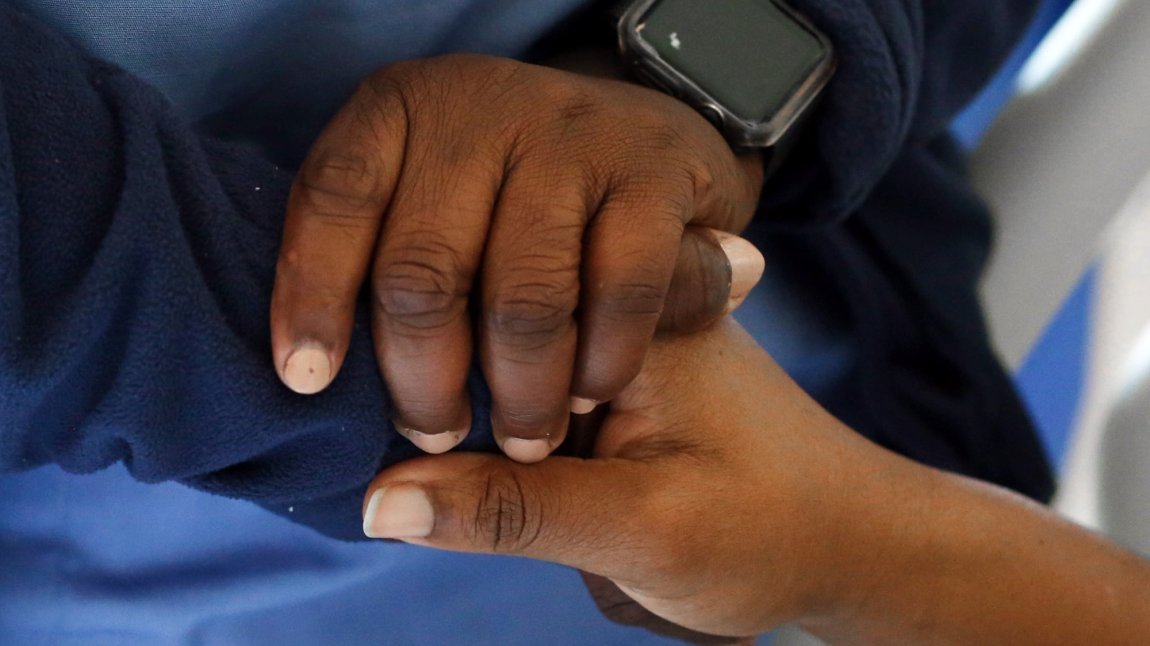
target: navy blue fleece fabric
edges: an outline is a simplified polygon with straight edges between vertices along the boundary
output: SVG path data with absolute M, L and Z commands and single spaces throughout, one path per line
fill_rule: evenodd
M 418 453 L 389 427 L 386 400 L 362 320 L 344 368 L 331 390 L 315 398 L 296 397 L 280 385 L 270 365 L 267 314 L 289 174 L 250 151 L 197 136 L 161 96 L 119 69 L 90 58 L 0 3 L 0 470 L 19 470 L 53 462 L 72 472 L 92 472 L 121 460 L 142 481 L 177 480 L 209 492 L 249 500 L 332 536 L 357 539 L 362 488 L 382 466 Z M 803 219 L 835 218 L 858 209 L 861 223 L 835 230 L 828 245 L 809 234 L 789 248 L 809 246 L 816 273 L 841 286 L 860 276 L 877 282 L 872 288 L 833 291 L 851 313 L 872 318 L 857 328 L 866 353 L 863 384 L 828 395 L 828 405 L 864 431 L 918 459 L 1007 484 L 1038 498 L 1049 495 L 1049 474 L 1027 448 L 1034 437 L 988 347 L 972 289 L 986 248 L 985 215 L 976 200 L 892 199 L 898 185 L 863 204 L 879 181 L 914 182 L 923 172 L 964 197 L 961 177 L 950 163 L 934 170 L 935 149 L 924 145 L 1002 57 L 1034 2 L 847 0 L 831 3 L 796 2 L 833 36 L 843 62 L 801 153 L 773 185 L 769 201 Z M 464 449 L 491 450 L 486 390 L 472 379 L 476 427 Z M 938 245 L 937 276 L 899 258 L 922 255 L 929 245 Z M 938 236 L 970 222 L 969 245 L 952 245 Z M 924 222 L 921 237 L 898 223 L 906 218 Z M 1001 443 L 1011 454 L 988 457 L 982 449 Z
M 346 366 L 332 390 L 313 399 L 296 396 L 280 385 L 270 364 L 267 315 L 289 174 L 249 151 L 198 137 L 179 119 L 163 97 L 116 67 L 87 59 L 69 44 L 0 5 L 0 322 L 0 470 L 25 469 L 52 461 L 72 472 L 91 472 L 123 460 L 136 478 L 149 482 L 179 480 L 208 492 L 247 499 L 338 537 L 359 536 L 359 509 L 365 485 L 385 462 L 416 454 L 409 444 L 390 429 L 384 392 L 366 334 L 357 334 Z M 472 394 L 479 426 L 466 446 L 471 449 L 491 449 L 483 385 L 476 380 Z
M 830 36 L 836 49 L 839 66 L 802 144 L 796 147 L 795 162 L 787 164 L 770 182 L 764 213 L 775 220 L 804 223 L 840 220 L 856 211 L 908 145 L 924 145 L 945 131 L 956 114 L 995 73 L 1031 20 L 1041 0 L 788 0 Z

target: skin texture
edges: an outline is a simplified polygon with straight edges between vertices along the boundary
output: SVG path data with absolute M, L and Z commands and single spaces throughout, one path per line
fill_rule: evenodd
M 641 374 L 612 403 L 593 442 L 593 459 L 553 457 L 540 464 L 522 465 L 498 456 L 456 454 L 422 458 L 387 469 L 370 487 L 365 506 L 365 532 L 448 550 L 519 555 L 562 563 L 605 577 L 653 614 L 690 629 L 718 635 L 749 636 L 794 621 L 833 643 L 1030 644 L 1136 644 L 1150 637 L 1150 567 L 1138 557 L 1006 491 L 923 467 L 869 443 L 820 408 L 731 320 L 694 336 L 655 344 Z
M 525 463 L 542 459 L 565 439 L 570 410 L 584 411 L 613 398 L 638 374 L 656 328 L 689 333 L 726 313 L 762 272 L 762 260 L 745 241 L 718 238 L 704 228 L 738 233 L 756 210 L 762 181 L 761 157 L 737 157 L 710 123 L 680 101 L 639 85 L 490 57 L 459 55 L 394 64 L 371 75 L 315 143 L 291 192 L 271 314 L 274 358 L 283 381 L 301 393 L 319 392 L 337 375 L 349 342 L 357 297 L 365 283 L 370 284 L 373 330 L 380 365 L 396 411 L 396 427 L 424 449 L 441 453 L 461 441 L 472 423 L 464 384 L 475 351 L 492 391 L 494 436 L 507 453 Z

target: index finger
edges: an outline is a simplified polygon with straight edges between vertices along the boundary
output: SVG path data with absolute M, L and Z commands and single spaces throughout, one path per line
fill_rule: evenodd
M 367 80 L 317 139 L 295 179 L 290 194 L 271 307 L 271 334 L 275 366 L 284 384 L 300 394 L 313 394 L 324 390 L 337 375 L 349 346 L 357 297 L 371 263 L 382 219 L 402 167 L 407 121 L 399 98 L 373 81 Z

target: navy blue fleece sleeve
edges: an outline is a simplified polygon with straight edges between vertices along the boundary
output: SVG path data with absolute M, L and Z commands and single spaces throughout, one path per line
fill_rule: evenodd
M 1029 23 L 1041 0 L 788 0 L 829 35 L 835 46 L 840 66 L 793 157 L 768 184 L 766 211 L 768 219 L 805 222 L 841 219 L 855 211 L 884 176 L 905 147 L 924 145 L 946 131 L 953 117 L 995 73 Z
M 366 484 L 383 464 L 416 453 L 389 426 L 385 394 L 365 332 L 357 335 L 346 366 L 330 391 L 313 399 L 296 396 L 279 384 L 271 364 L 267 315 L 289 175 L 250 152 L 196 137 L 160 95 L 117 68 L 85 58 L 68 43 L 0 3 L 0 471 L 55 463 L 72 472 L 92 472 L 122 460 L 138 480 L 178 480 L 205 491 L 251 500 L 336 537 L 358 538 L 360 500 Z M 491 448 L 490 436 L 480 428 L 468 445 L 471 449 Z M 477 381 L 472 397 L 482 409 L 487 397 Z M 481 409 L 474 419 L 489 419 Z

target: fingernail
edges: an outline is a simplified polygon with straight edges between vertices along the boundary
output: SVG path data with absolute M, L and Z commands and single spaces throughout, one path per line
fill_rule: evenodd
M 585 415 L 593 412 L 600 403 L 593 400 L 577 397 L 570 397 L 570 409 L 573 414 L 580 415 Z
M 416 485 L 398 485 L 379 489 L 372 494 L 364 516 L 363 532 L 366 536 L 372 538 L 403 539 L 424 538 L 429 536 L 434 526 L 435 517 L 431 501 L 425 492 Z
M 400 430 L 412 443 L 425 452 L 431 454 L 440 454 L 445 453 L 455 448 L 466 438 L 468 431 L 452 431 L 435 434 L 427 434 L 411 429 Z
M 731 267 L 731 280 L 730 293 L 726 313 L 732 312 L 742 304 L 761 278 L 765 270 L 765 259 L 759 250 L 748 241 L 740 237 L 724 232 L 716 232 L 720 245 L 727 257 Z
M 525 464 L 539 463 L 550 455 L 552 448 L 548 439 L 536 439 L 508 438 L 503 442 L 502 449 L 507 456 L 516 461 Z
M 284 383 L 292 390 L 299 394 L 310 395 L 318 393 L 326 388 L 332 380 L 332 366 L 328 353 L 320 347 L 313 345 L 308 345 L 296 349 L 288 358 L 284 365 L 283 374 Z

